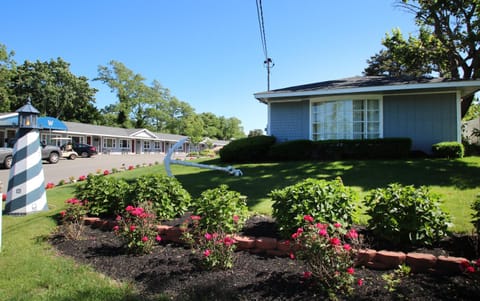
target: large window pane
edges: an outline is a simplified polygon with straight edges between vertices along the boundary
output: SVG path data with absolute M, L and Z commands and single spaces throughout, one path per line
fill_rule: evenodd
M 376 138 L 380 136 L 380 104 L 378 99 L 366 99 L 364 100 L 347 100 L 323 102 L 319 103 L 314 103 L 312 107 L 312 138 L 315 140 L 340 139 L 355 139 Z

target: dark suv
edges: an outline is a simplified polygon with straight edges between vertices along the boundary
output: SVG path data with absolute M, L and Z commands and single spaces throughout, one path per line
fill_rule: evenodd
M 97 152 L 96 147 L 93 146 L 88 144 L 78 143 L 73 142 L 72 145 L 74 151 L 80 156 L 84 158 L 89 157 L 90 157 L 97 154 Z M 66 145 L 62 146 L 63 147 Z

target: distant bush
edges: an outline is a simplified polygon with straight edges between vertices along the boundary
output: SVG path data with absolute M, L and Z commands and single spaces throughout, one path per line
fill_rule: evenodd
M 431 245 L 447 235 L 449 216 L 440 208 L 439 197 L 429 191 L 427 187 L 416 188 L 413 186 L 403 186 L 399 184 L 391 184 L 386 188 L 380 188 L 370 192 L 365 201 L 367 208 L 367 214 L 371 217 L 368 223 L 368 226 L 376 237 L 383 239 L 395 245 Z
M 127 200 L 125 196 L 129 194 L 129 185 L 124 179 L 100 175 L 89 175 L 81 184 L 77 186 L 75 194 L 78 199 L 87 202 L 88 214 L 95 216 L 109 215 L 111 216 L 123 210 L 128 205 L 132 204 L 131 200 Z
M 176 178 L 163 175 L 150 174 L 139 177 L 131 186 L 131 195 L 130 197 L 136 204 L 147 201 L 152 203 L 152 208 L 159 219 L 171 219 L 183 215 L 188 209 L 191 203 L 191 195 L 185 190 L 180 182 Z
M 463 144 L 458 142 L 442 142 L 435 144 L 432 146 L 432 150 L 433 154 L 435 157 L 444 158 L 461 158 L 464 156 L 464 152 L 465 152 Z
M 312 153 L 314 142 L 310 140 L 294 140 L 292 141 L 284 142 L 275 144 L 270 148 L 269 155 L 270 159 L 274 161 L 291 161 L 308 160 L 312 159 Z
M 268 160 L 268 153 L 271 147 L 275 142 L 275 138 L 271 136 L 256 136 L 252 137 L 244 138 L 232 141 L 221 149 L 219 153 L 221 161 L 226 162 L 262 162 Z
M 307 179 L 294 185 L 271 191 L 269 195 L 273 201 L 273 210 L 272 214 L 278 224 L 279 228 L 283 235 L 287 236 L 303 225 L 303 219 L 305 215 L 311 215 L 316 221 L 327 223 L 334 223 L 339 222 L 347 225 L 352 223 L 352 217 L 354 210 L 353 204 L 357 196 L 350 188 L 344 186 L 340 178 L 330 181 L 314 179 Z

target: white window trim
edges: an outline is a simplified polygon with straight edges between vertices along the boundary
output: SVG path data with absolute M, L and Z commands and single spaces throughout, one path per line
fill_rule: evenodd
M 379 138 L 383 138 L 383 129 L 384 125 L 383 118 L 383 95 L 371 94 L 366 94 L 364 95 L 338 95 L 323 97 L 310 98 L 309 107 L 309 139 L 313 141 L 313 126 L 312 121 L 313 123 L 312 113 L 313 105 L 323 102 L 336 101 L 359 100 L 374 99 L 378 99 L 379 103 Z

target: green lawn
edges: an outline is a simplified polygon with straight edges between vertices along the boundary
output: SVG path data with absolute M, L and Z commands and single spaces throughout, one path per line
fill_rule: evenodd
M 339 176 L 343 179 L 345 185 L 352 187 L 363 196 L 370 190 L 379 187 L 384 187 L 390 183 L 397 182 L 406 185 L 412 184 L 429 186 L 433 191 L 442 195 L 444 209 L 452 214 L 454 225 L 452 230 L 459 232 L 468 232 L 472 230 L 470 222 L 470 205 L 480 191 L 480 157 L 470 157 L 456 160 L 343 161 L 339 162 L 301 162 L 234 165 L 243 171 L 244 177 L 234 177 L 221 172 L 176 165 L 171 166 L 173 173 L 194 197 L 198 196 L 203 190 L 225 184 L 247 196 L 250 208 L 254 211 L 268 214 L 272 210 L 267 195 L 272 189 L 285 187 L 309 177 L 329 179 Z M 0 254 L 0 300 L 141 300 L 129 284 L 115 282 L 95 272 L 89 267 L 76 264 L 72 259 L 59 257 L 45 239 L 55 230 L 57 213 L 64 207 L 64 201 L 74 195 L 74 185 L 66 185 L 47 191 L 50 211 L 21 217 L 3 216 L 2 250 Z M 152 173 L 166 174 L 163 165 L 157 165 L 111 175 L 133 179 L 143 174 Z M 360 214 L 358 220 L 365 221 L 366 217 Z M 219 164 L 215 161 L 203 161 L 208 164 Z
M 332 179 L 338 176 L 342 178 L 344 185 L 352 187 L 363 197 L 372 189 L 386 186 L 391 183 L 399 183 L 404 185 L 427 186 L 434 192 L 439 194 L 443 203 L 443 208 L 451 214 L 453 223 L 452 230 L 458 232 L 469 232 L 473 229 L 470 220 L 471 211 L 470 206 L 477 194 L 480 194 L 480 157 L 469 157 L 455 160 L 440 159 L 428 160 L 364 161 L 314 162 L 296 162 L 234 165 L 243 171 L 244 177 L 233 177 L 219 171 L 203 170 L 197 168 L 173 165 L 172 172 L 193 196 L 198 196 L 203 190 L 225 184 L 247 196 L 249 208 L 254 211 L 271 214 L 271 203 L 267 196 L 272 189 L 281 188 L 298 182 L 306 178 Z M 360 222 L 366 222 L 366 217 L 360 214 L 358 218 Z M 157 166 L 158 172 L 163 172 L 163 166 Z M 211 161 L 207 164 L 214 164 L 219 162 Z

